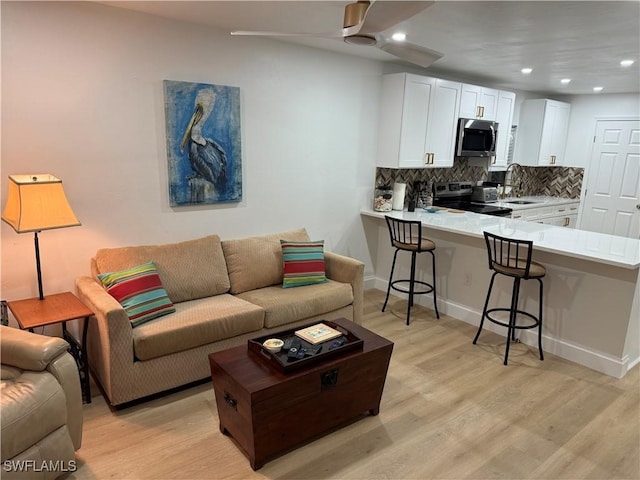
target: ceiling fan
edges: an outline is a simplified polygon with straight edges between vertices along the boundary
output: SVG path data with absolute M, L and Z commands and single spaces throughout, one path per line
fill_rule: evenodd
M 278 36 L 301 36 L 327 38 L 342 38 L 347 44 L 374 46 L 386 52 L 409 62 L 426 68 L 444 55 L 428 48 L 402 41 L 395 41 L 381 33 L 410 18 L 434 4 L 434 1 L 408 1 L 360 0 L 345 6 L 343 28 L 338 32 L 326 34 L 321 34 L 245 31 L 232 31 L 231 35 Z

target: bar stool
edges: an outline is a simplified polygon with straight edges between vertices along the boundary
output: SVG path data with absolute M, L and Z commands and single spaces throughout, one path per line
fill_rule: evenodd
M 409 294 L 408 302 L 406 324 L 410 325 L 410 314 L 414 295 L 433 293 L 434 307 L 437 319 L 439 314 L 437 309 L 435 279 L 436 279 L 434 251 L 436 247 L 434 242 L 422 236 L 422 226 L 420 221 L 412 221 L 397 219 L 389 216 L 385 216 L 390 235 L 391 243 L 395 250 L 385 301 L 382 309 L 384 313 L 389 297 L 390 289 Z M 432 266 L 433 284 L 415 279 L 416 261 L 417 253 L 430 252 L 432 259 Z M 409 279 L 400 279 L 393 281 L 393 277 L 397 255 L 400 250 L 411 252 L 411 267 Z M 416 290 L 417 285 L 424 287 L 420 290 Z M 408 286 L 398 285 L 408 283 Z
M 510 344 L 511 340 L 515 340 L 515 329 L 529 329 L 538 327 L 538 343 L 540 360 L 544 360 L 542 346 L 542 317 L 543 285 L 542 278 L 547 274 L 544 266 L 532 260 L 533 241 L 511 239 L 483 231 L 488 253 L 489 268 L 494 272 L 491 278 L 480 324 L 472 344 L 476 344 L 483 326 L 485 317 L 491 322 L 508 328 L 506 349 L 504 359 L 504 365 L 507 365 Z M 489 302 L 495 277 L 499 274 L 514 278 L 511 299 L 511 304 L 509 308 L 497 308 L 487 309 Z M 538 317 L 517 308 L 520 288 L 520 281 L 534 279 L 539 282 L 539 308 Z M 492 312 L 509 312 L 509 322 L 506 323 L 491 316 Z M 518 315 L 526 317 L 528 323 L 518 324 Z

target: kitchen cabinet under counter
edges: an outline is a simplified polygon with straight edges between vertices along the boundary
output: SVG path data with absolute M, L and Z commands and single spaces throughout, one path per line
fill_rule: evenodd
M 576 228 L 579 207 L 580 203 L 579 200 L 559 197 L 539 196 L 528 196 L 530 197 L 512 198 L 507 198 L 499 202 L 498 205 L 512 209 L 511 219 L 516 219 L 570 228 Z
M 533 259 L 545 265 L 548 274 L 544 277 L 545 299 L 543 309 L 543 343 L 544 351 L 620 379 L 635 365 L 640 364 L 640 346 L 636 340 L 640 328 L 640 240 L 481 214 L 449 212 L 445 210 L 435 213 L 398 211 L 388 212 L 393 217 L 420 221 L 427 237 L 435 242 L 439 312 L 478 327 L 491 274 L 488 267 L 484 231 L 507 237 L 534 241 Z M 364 279 L 370 287 L 386 291 L 388 273 L 394 256 L 383 214 L 367 208 L 361 211 L 361 218 L 372 260 L 373 274 Z M 512 287 L 509 281 L 496 280 L 497 302 L 509 302 Z M 536 286 L 522 285 L 521 301 L 538 305 Z M 537 335 L 522 331 L 521 343 L 537 348 Z M 408 272 L 411 258 L 398 256 L 397 270 Z M 430 279 L 430 269 L 419 269 L 420 274 Z M 516 211 L 524 212 L 529 209 L 517 207 Z M 552 209 L 563 204 L 548 204 Z M 425 308 L 432 308 L 432 304 L 424 303 Z M 423 299 L 415 299 L 416 303 L 422 304 Z M 502 336 L 506 332 L 495 330 Z

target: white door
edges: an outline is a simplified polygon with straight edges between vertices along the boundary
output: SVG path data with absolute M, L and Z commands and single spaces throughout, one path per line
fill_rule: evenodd
M 580 224 L 580 229 L 633 238 L 640 238 L 640 120 L 601 120 L 597 121 L 593 151 L 585 179 L 586 189 Z

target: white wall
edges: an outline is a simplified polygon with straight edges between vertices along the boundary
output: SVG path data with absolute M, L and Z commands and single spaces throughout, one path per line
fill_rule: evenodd
M 567 97 L 566 101 L 571 104 L 571 112 L 565 154 L 568 166 L 587 167 L 589 163 L 596 123 L 596 118 L 610 117 L 610 119 L 633 116 L 640 119 L 640 94 L 595 94 L 593 95 L 582 95 Z
M 375 137 L 382 63 L 263 39 L 231 37 L 225 32 L 92 3 L 38 3 L 2 2 L 2 206 L 6 200 L 6 176 L 21 173 L 51 173 L 61 178 L 72 207 L 81 221 L 82 227 L 42 232 L 40 238 L 45 294 L 74 289 L 74 278 L 89 273 L 89 260 L 98 248 L 185 240 L 217 232 L 223 239 L 282 231 L 304 226 L 314 239 L 325 239 L 328 249 L 358 258 L 371 265 L 358 210 L 371 198 L 375 169 Z M 162 80 L 166 79 L 228 85 L 241 88 L 244 199 L 238 204 L 173 208 L 169 207 Z M 37 295 L 32 234 L 18 235 L 2 221 L 2 298 L 13 300 Z

